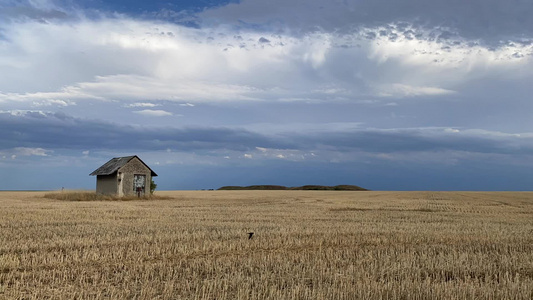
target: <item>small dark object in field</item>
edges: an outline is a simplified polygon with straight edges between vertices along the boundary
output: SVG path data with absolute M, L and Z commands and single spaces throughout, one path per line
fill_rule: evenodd
M 252 238 L 254 234 L 254 232 L 249 232 L 248 235 L 249 235 L 249 239 L 253 239 Z

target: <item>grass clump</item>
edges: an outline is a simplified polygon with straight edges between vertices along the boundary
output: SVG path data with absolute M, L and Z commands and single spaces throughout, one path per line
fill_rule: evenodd
M 119 197 L 120 196 L 99 194 L 94 192 L 88 191 L 65 191 L 59 192 L 48 193 L 44 195 L 44 198 L 60 200 L 67 201 L 120 201 L 143 200 L 167 200 L 173 198 L 166 196 L 161 196 L 152 194 L 139 197 L 135 195 L 130 195 Z

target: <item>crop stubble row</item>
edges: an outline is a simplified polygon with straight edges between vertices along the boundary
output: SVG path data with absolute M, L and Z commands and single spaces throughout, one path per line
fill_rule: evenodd
M 99 299 L 103 298 L 156 299 L 418 299 L 436 298 L 457 299 L 533 299 L 533 193 L 431 192 L 205 191 L 192 192 L 158 192 L 171 198 L 166 200 L 72 202 L 44 199 L 42 193 L 0 193 L 0 298 L 13 299 Z M 254 239 L 248 240 L 249 231 L 255 232 Z

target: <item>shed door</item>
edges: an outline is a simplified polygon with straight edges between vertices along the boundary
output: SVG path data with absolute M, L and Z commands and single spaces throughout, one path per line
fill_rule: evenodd
M 146 175 L 139 175 L 135 174 L 134 177 L 134 190 L 138 197 L 139 196 L 144 196 L 145 190 Z

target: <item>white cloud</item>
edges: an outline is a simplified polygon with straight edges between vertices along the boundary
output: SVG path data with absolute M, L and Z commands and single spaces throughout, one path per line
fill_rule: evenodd
M 76 102 L 68 100 L 46 99 L 48 100 L 37 101 L 33 102 L 32 106 L 36 107 L 45 106 L 57 106 L 64 107 L 76 105 Z
M 171 24 L 162 24 L 124 19 L 105 19 L 96 21 L 85 20 L 74 24 L 25 22 L 4 30 L 9 41 L 0 52 L 0 65 L 12 70 L 0 76 L 0 91 L 14 91 L 0 94 L 0 101 L 34 101 L 36 105 L 73 105 L 72 99 L 108 99 L 198 101 L 222 101 L 264 99 L 302 99 L 317 97 L 352 96 L 367 92 L 358 80 L 374 85 L 396 85 L 408 95 L 441 95 L 453 89 L 453 85 L 468 78 L 472 72 L 481 72 L 495 68 L 512 71 L 530 65 L 533 46 L 510 43 L 497 49 L 489 49 L 479 45 L 469 45 L 463 41 L 458 44 L 427 39 L 428 32 L 413 28 L 415 35 L 407 39 L 398 28 L 375 27 L 345 34 L 310 33 L 298 38 L 288 35 L 268 35 L 268 47 L 257 41 L 265 34 L 250 32 L 238 32 L 240 39 L 229 29 L 193 29 Z M 41 66 L 49 69 L 53 64 L 58 71 L 56 76 L 35 78 L 35 74 L 42 74 Z M 369 72 L 371 67 L 379 67 L 386 76 L 376 77 Z M 372 32 L 376 37 L 369 40 L 364 37 Z M 387 35 L 380 36 L 378 32 L 387 30 Z M 59 86 L 51 90 L 43 86 Z M 346 72 L 349 67 L 353 70 L 351 74 Z M 169 36 L 160 32 L 173 32 Z M 391 35 L 399 36 L 391 41 Z
M 258 151 L 256 156 L 265 159 L 285 159 L 295 161 L 300 161 L 311 158 L 315 155 L 311 153 L 306 153 L 305 151 L 292 149 L 279 149 L 260 147 L 256 147 L 257 152 Z
M 42 148 L 34 148 L 22 147 L 18 147 L 13 149 L 14 154 L 12 155 L 17 156 L 46 156 L 50 155 L 48 154 L 54 151 L 51 150 L 47 150 Z
M 313 34 L 305 37 L 303 41 L 305 42 L 307 50 L 302 53 L 302 58 L 304 62 L 308 62 L 316 69 L 323 65 L 326 61 L 327 55 L 329 51 L 332 47 L 331 39 L 334 38 L 329 34 Z
M 129 108 L 136 107 L 152 107 L 161 106 L 158 104 L 147 102 L 136 102 L 138 103 L 127 104 L 123 106 L 127 107 L 131 107 Z
M 46 112 L 39 110 L 9 110 L 5 111 L 0 111 L 0 113 L 7 114 L 9 114 L 13 116 L 17 116 L 20 117 L 30 115 L 46 116 Z
M 452 128 L 446 128 L 445 127 L 444 132 L 457 133 L 461 132 L 460 131 L 460 130 Z
M 172 113 L 162 110 L 154 110 L 147 109 L 139 111 L 134 111 L 134 113 L 141 114 L 141 115 L 157 117 L 168 116 L 172 116 Z
M 160 116 L 180 113 L 171 109 L 155 110 L 165 101 L 174 101 L 173 106 L 190 107 L 203 103 L 226 106 L 212 122 L 225 122 L 231 101 L 256 102 L 242 110 L 253 111 L 256 104 L 264 108 L 272 102 L 279 108 L 297 109 L 308 113 L 294 115 L 302 119 L 321 114 L 322 107 L 329 115 L 317 119 L 317 123 L 335 121 L 332 110 L 319 105 L 333 101 L 338 109 L 368 109 L 367 118 L 355 112 L 353 120 L 366 124 L 374 116 L 405 116 L 406 101 L 395 98 L 450 99 L 461 101 L 504 101 L 513 104 L 505 107 L 520 107 L 518 97 L 506 97 L 505 93 L 520 90 L 509 87 L 497 97 L 486 90 L 493 85 L 486 84 L 490 79 L 499 82 L 507 81 L 526 90 L 533 75 L 533 46 L 527 43 L 505 42 L 498 46 L 489 47 L 455 33 L 446 39 L 438 38 L 445 29 L 425 28 L 415 24 L 393 23 L 374 25 L 363 24 L 349 30 L 329 31 L 319 28 L 309 31 L 282 30 L 274 33 L 267 26 L 260 30 L 227 26 L 190 28 L 162 21 L 136 20 L 123 16 L 92 19 L 84 18 L 63 22 L 49 20 L 47 24 L 29 20 L 21 20 L 15 24 L 1 24 L 4 38 L 0 51 L 0 67 L 7 72 L 0 72 L 0 102 L 4 110 L 23 111 L 35 106 L 50 109 L 69 106 L 65 111 L 87 117 L 86 111 L 100 109 L 119 106 L 132 108 L 139 114 Z M 126 117 L 130 109 L 115 114 L 117 122 L 129 122 Z M 267 111 L 265 123 L 276 117 Z M 194 109 L 187 117 L 198 114 L 201 109 Z M 338 103 L 354 104 L 342 108 Z M 286 126 L 290 122 L 284 121 L 280 126 Z M 447 124 L 453 126 L 460 122 Z
M 454 91 L 436 87 L 418 86 L 413 86 L 402 84 L 393 84 L 387 86 L 385 85 L 381 86 L 376 90 L 380 91 L 378 93 L 379 96 L 388 97 L 409 97 L 426 96 L 430 96 L 447 95 L 457 93 Z
M 531 75 L 533 45 L 512 43 L 493 49 L 459 39 L 442 41 L 430 38 L 432 32 L 414 27 L 401 28 L 396 23 L 383 27 L 365 27 L 346 33 L 332 33 L 316 31 L 299 36 L 250 31 L 234 31 L 228 27 L 195 29 L 167 23 L 134 20 L 123 18 L 84 19 L 73 23 L 51 22 L 47 24 L 31 21 L 22 22 L 14 26 L 4 26 L 4 35 L 8 38 L 0 50 L 0 65 L 10 72 L 0 73 L 0 102 L 31 102 L 37 106 L 53 105 L 64 106 L 87 100 L 118 100 L 139 101 L 125 106 L 130 107 L 155 107 L 154 100 L 187 101 L 181 106 L 192 106 L 194 102 L 216 102 L 260 100 L 279 101 L 356 101 L 373 96 L 415 97 L 420 96 L 445 96 L 455 92 L 469 80 L 478 80 L 495 72 L 506 76 Z M 41 76 L 46 70 L 55 70 L 54 76 Z M 268 39 L 268 43 L 260 43 L 261 38 Z M 406 37 L 407 31 L 414 32 Z

